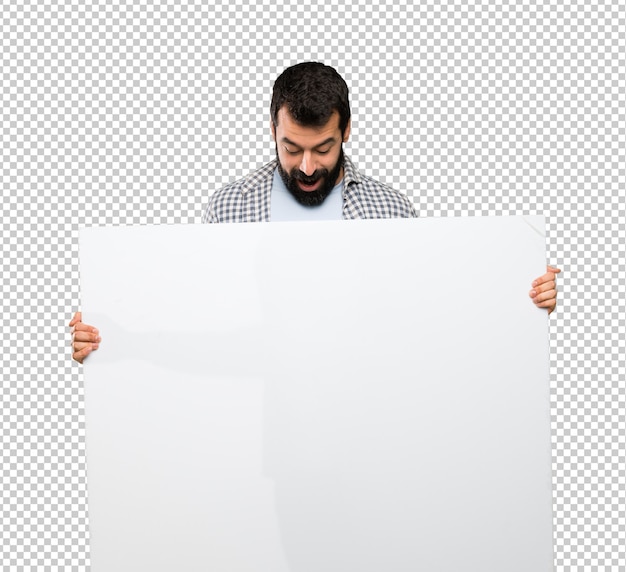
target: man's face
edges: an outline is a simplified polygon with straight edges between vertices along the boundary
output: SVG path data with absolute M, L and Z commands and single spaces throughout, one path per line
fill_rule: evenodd
M 343 177 L 343 156 L 342 143 L 348 139 L 350 131 L 350 124 L 342 135 L 339 126 L 339 112 L 333 113 L 326 124 L 320 127 L 302 126 L 293 120 L 287 110 L 283 106 L 278 113 L 278 125 L 271 125 L 272 135 L 275 141 L 278 160 L 278 169 L 282 179 L 288 189 L 300 203 L 311 206 L 321 204 L 333 188 Z

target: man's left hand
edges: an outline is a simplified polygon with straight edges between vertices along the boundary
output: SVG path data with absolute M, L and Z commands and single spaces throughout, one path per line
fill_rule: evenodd
M 545 274 L 533 281 L 532 288 L 529 293 L 530 296 L 537 307 L 546 308 L 548 309 L 548 314 L 552 313 L 556 306 L 556 298 L 557 294 L 556 281 L 556 274 L 561 273 L 560 269 L 551 266 L 547 266 L 547 271 Z

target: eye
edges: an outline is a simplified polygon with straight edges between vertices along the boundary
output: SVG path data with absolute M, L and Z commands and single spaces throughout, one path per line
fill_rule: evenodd
M 318 154 L 324 155 L 328 153 L 329 153 L 330 149 L 325 149 L 327 150 L 317 150 Z
M 300 151 L 298 150 L 290 150 L 289 148 L 285 147 L 284 148 L 287 154 L 292 155 L 296 155 L 300 153 Z

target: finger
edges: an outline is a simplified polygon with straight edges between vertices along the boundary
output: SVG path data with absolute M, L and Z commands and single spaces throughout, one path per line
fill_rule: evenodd
M 80 350 L 73 353 L 73 359 L 82 364 L 85 358 L 93 351 L 98 347 L 90 344 Z
M 73 344 L 73 359 L 82 363 L 85 357 L 91 353 L 99 348 L 99 343 L 91 343 L 77 342 Z
M 78 330 L 74 332 L 73 336 L 74 342 L 81 342 L 98 343 L 102 340 L 97 330 L 94 329 L 94 331 L 82 331 Z
M 552 272 L 547 272 L 547 273 L 535 279 L 532 283 L 532 287 L 537 287 L 547 282 L 555 282 L 556 280 L 556 274 Z
M 538 305 L 542 304 L 546 302 L 551 301 L 556 302 L 557 291 L 554 289 L 541 293 L 533 297 L 533 301 Z M 544 307 L 546 306 L 541 306 Z
M 73 351 L 74 353 L 82 350 L 87 347 L 91 347 L 95 344 L 91 342 L 73 342 L 72 347 L 73 347 Z
M 529 293 L 530 297 L 533 298 L 537 295 L 550 290 L 556 290 L 556 281 L 549 281 L 533 288 Z
M 82 313 L 80 312 L 76 312 L 73 317 L 69 324 L 69 327 L 73 327 L 74 326 L 78 323 L 82 321 Z
M 76 324 L 77 325 L 73 328 L 73 332 L 82 331 L 92 332 L 97 333 L 98 329 L 95 327 L 91 325 L 83 323 L 84 322 L 80 322 Z
M 542 302 L 538 303 L 535 305 L 539 308 L 547 308 L 549 312 L 549 314 L 555 309 L 556 305 L 556 299 L 552 299 Z
M 543 275 L 537 278 L 533 281 L 532 286 L 537 286 L 547 281 L 552 281 L 556 279 L 556 275 L 562 271 L 555 267 L 547 266 L 547 272 Z

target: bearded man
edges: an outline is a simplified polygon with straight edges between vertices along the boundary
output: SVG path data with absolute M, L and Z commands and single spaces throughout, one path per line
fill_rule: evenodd
M 315 62 L 304 62 L 288 68 L 275 80 L 270 110 L 270 131 L 276 146 L 276 159 L 250 174 L 220 189 L 213 194 L 203 215 L 203 222 L 216 223 L 389 218 L 407 218 L 418 217 L 413 204 L 406 196 L 375 180 L 360 173 L 343 151 L 343 143 L 348 140 L 351 130 L 351 115 L 347 84 L 334 68 Z M 98 329 L 82 322 L 81 312 L 77 312 L 70 323 L 73 335 L 73 358 L 81 363 L 101 342 Z M 533 281 L 529 295 L 535 304 L 551 313 L 556 305 L 556 275 L 560 270 L 549 266 L 545 274 Z

